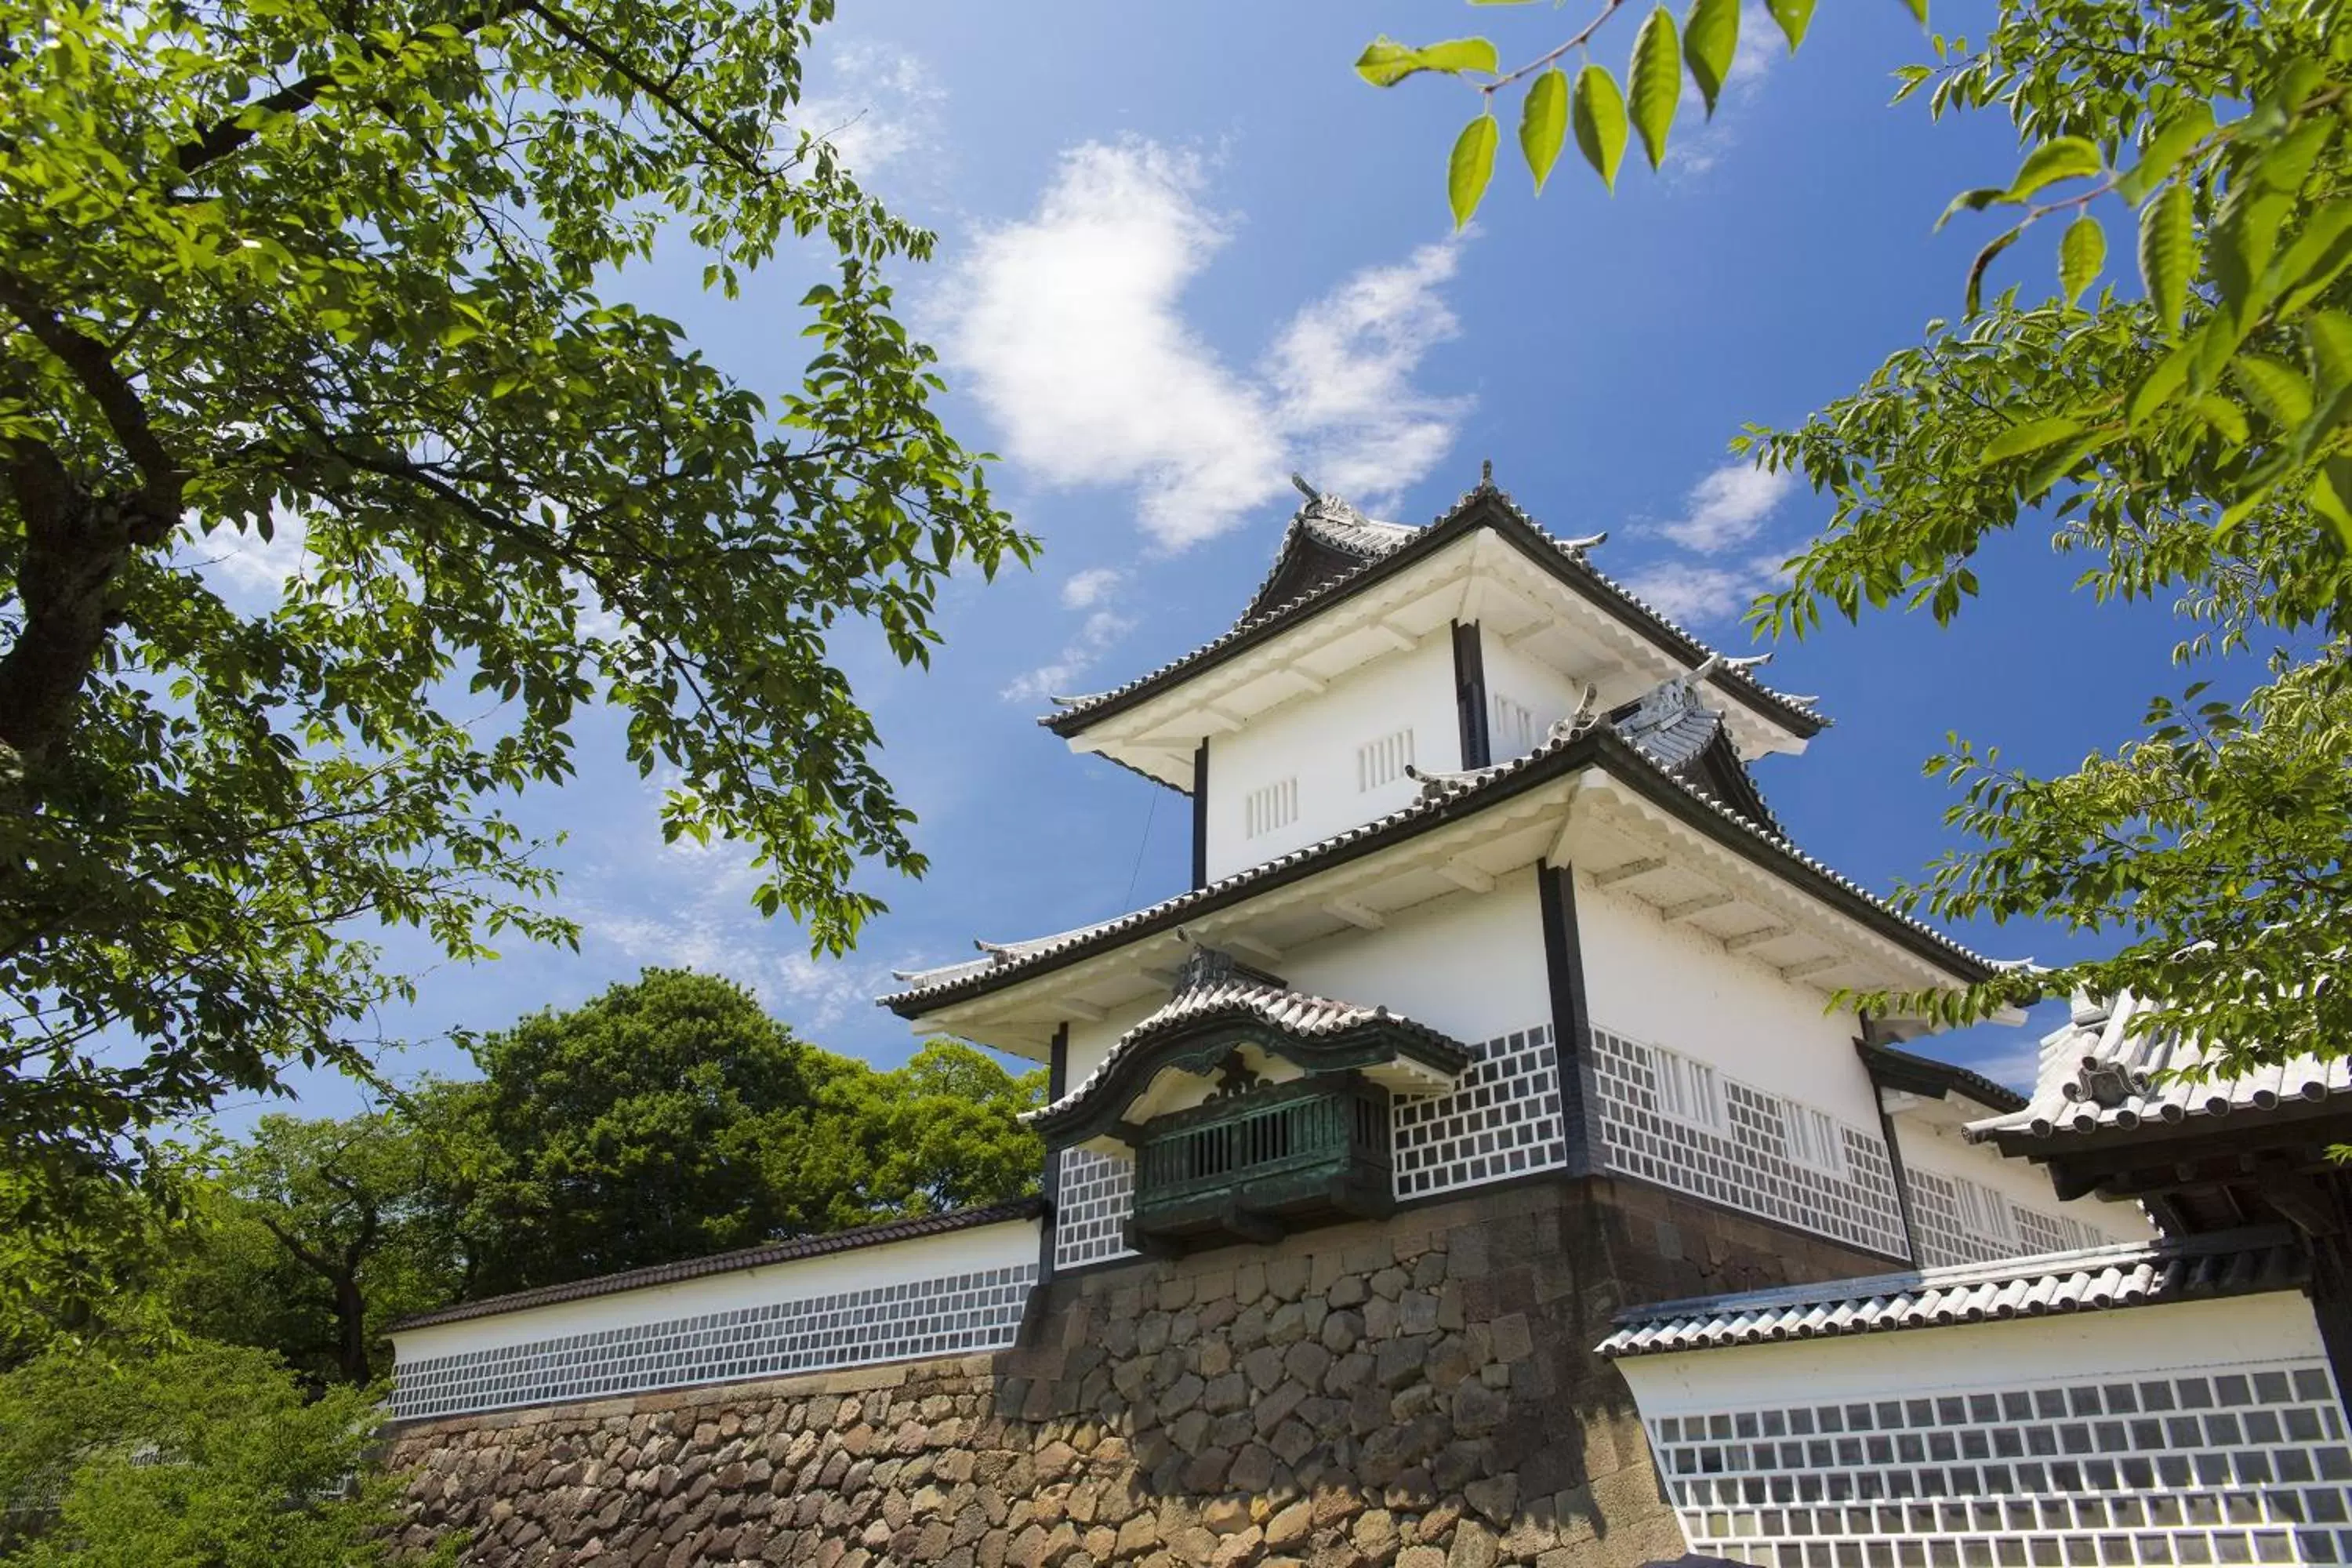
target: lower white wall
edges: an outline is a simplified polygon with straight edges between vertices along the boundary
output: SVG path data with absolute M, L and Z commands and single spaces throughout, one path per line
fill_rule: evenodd
M 2140 1240 L 2154 1235 L 2154 1228 L 2137 1205 L 2089 1199 L 2058 1202 L 2044 1169 L 2025 1161 L 2005 1157 L 1989 1145 L 1966 1143 L 1957 1121 L 1933 1121 L 1908 1113 L 1891 1118 L 1906 1172 L 1972 1182 L 1990 1190 L 2011 1205 L 2035 1215 L 2069 1219 L 2093 1234 L 2079 1239 L 2067 1237 L 2067 1245 L 2097 1245 L 2104 1241 Z M 1990 1250 L 1979 1247 L 1969 1258 L 2027 1254 L 2053 1249 L 2021 1230 L 2017 1245 Z M 1915 1215 L 1925 1227 L 1928 1223 L 1915 1195 Z M 1930 1257 L 1927 1263 L 1962 1260 Z
M 394 1414 L 403 1416 L 434 1415 L 991 1348 L 1009 1343 L 1036 1275 L 1041 1242 L 1038 1220 L 1015 1220 L 394 1332 Z
M 1637 1400 L 1661 1476 L 1694 1551 L 1780 1568 L 1833 1565 L 2352 1562 L 2352 1463 L 2342 1408 L 2307 1301 L 2297 1292 L 2265 1295 L 1623 1359 L 1617 1363 Z

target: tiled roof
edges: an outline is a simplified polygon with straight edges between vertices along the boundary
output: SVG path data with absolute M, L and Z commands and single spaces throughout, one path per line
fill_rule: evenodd
M 1395 532 L 1393 543 L 1383 531 L 1376 552 L 1369 536 L 1357 542 L 1368 551 L 1361 568 L 1319 584 L 1281 603 L 1256 608 L 1216 638 L 1118 687 L 1066 701 L 1057 712 L 1041 717 L 1038 722 L 1066 737 L 1079 732 L 1106 711 L 1127 705 L 1261 640 L 1328 604 L 1482 526 L 1496 524 L 1562 578 L 1595 588 L 1594 599 L 1693 666 L 1706 660 L 1714 651 L 1622 584 L 1592 565 L 1581 542 L 1559 539 L 1539 526 L 1500 490 L 1484 482 L 1461 497 L 1451 510 L 1425 529 L 1365 521 L 1364 527 Z M 1817 733 L 1828 721 L 1802 702 L 1767 689 L 1738 664 L 1726 663 L 1717 670 L 1724 680 L 1801 734 Z M 1276 580 L 1282 564 L 1280 554 L 1260 594 Z
M 390 1331 L 396 1332 L 748 1269 L 1040 1216 L 1046 1211 L 1043 1198 L 1032 1196 L 1003 1204 L 918 1216 L 818 1236 L 798 1238 L 467 1302 L 414 1314 L 390 1324 Z
M 2026 1149 L 2058 1135 L 2159 1130 L 2198 1118 L 2253 1114 L 2321 1102 L 2352 1090 L 2352 1058 L 2326 1060 L 2305 1056 L 2235 1078 L 2198 1078 L 2194 1072 L 2212 1056 L 2200 1043 L 2162 1027 L 2141 1031 L 2151 1007 L 2127 993 L 2111 1005 L 2077 996 L 2066 1024 L 2042 1039 L 2039 1079 L 2028 1103 L 2013 1112 L 1970 1124 L 1968 1137 Z
M 2024 1108 L 2028 1099 L 2006 1086 L 1966 1068 L 1883 1045 L 1868 1044 L 1860 1047 L 1861 1055 L 1874 1082 L 1884 1088 L 1906 1090 L 1938 1099 L 1953 1092 L 2002 1113 Z
M 1024 1120 L 1067 1109 L 1087 1097 L 1138 1049 L 1191 1026 L 1221 1017 L 1247 1017 L 1279 1034 L 1307 1039 L 1338 1036 L 1375 1024 L 1430 1047 L 1433 1055 L 1457 1058 L 1466 1067 L 1469 1054 L 1463 1045 L 1440 1032 L 1393 1013 L 1383 1005 L 1370 1006 L 1299 993 L 1209 950 L 1199 950 L 1170 1000 L 1126 1032 L 1082 1081 L 1045 1110 L 1026 1113 Z
M 1473 773 L 1428 776 L 1416 801 L 1393 812 L 1130 913 L 1056 936 L 996 949 L 987 960 L 903 975 L 908 987 L 877 1001 L 910 1017 L 925 1007 L 979 994 L 1156 931 L 1417 834 L 1595 763 L 1606 763 L 1638 787 L 1643 774 L 1659 783 L 1662 803 L 1683 805 L 1685 816 L 1719 837 L 1757 851 L 1775 868 L 1916 952 L 1973 979 L 1992 974 L 1991 962 L 1902 913 L 1767 828 L 1676 776 L 1605 724 L 1574 731 L 1562 727 L 1526 756 Z
M 1613 1358 L 2056 1315 L 2301 1288 L 2308 1278 L 2308 1258 L 2289 1229 L 2280 1226 L 2165 1239 L 1637 1307 L 1618 1315 L 1614 1331 L 1596 1348 Z

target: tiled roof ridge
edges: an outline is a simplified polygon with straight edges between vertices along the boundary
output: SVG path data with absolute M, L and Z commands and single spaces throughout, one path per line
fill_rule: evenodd
M 1518 525 L 1684 645 L 1685 650 L 1701 659 L 1717 651 L 1617 580 L 1592 564 L 1582 542 L 1562 540 L 1540 525 L 1501 489 L 1483 481 L 1426 526 L 1414 528 L 1396 547 L 1366 558 L 1364 570 L 1444 535 L 1446 529 L 1481 500 L 1492 502 Z M 1118 686 L 1095 693 L 1056 700 L 1058 711 L 1037 718 L 1039 725 L 1056 729 L 1080 716 L 1162 681 L 1184 668 L 1205 662 L 1240 640 L 1294 616 L 1360 582 L 1362 569 L 1316 586 L 1284 602 L 1247 615 L 1213 639 Z M 1768 688 L 1738 663 L 1726 663 L 1721 673 L 1770 708 L 1817 729 L 1831 722 L 1802 700 Z M 1282 557 L 1278 550 L 1276 567 L 1260 584 L 1259 594 L 1270 586 L 1278 573 Z
M 1612 1358 L 1908 1329 L 1937 1327 L 2294 1288 L 2308 1279 L 2308 1260 L 2290 1227 L 2278 1226 L 2101 1246 L 2061 1252 L 1642 1305 L 1622 1310 L 1598 1352 Z
M 1434 819 L 1468 798 L 1504 788 L 1581 743 L 1605 744 L 1604 736 L 1700 809 L 1722 819 L 1962 964 L 1991 973 L 1993 962 L 1894 907 L 1792 844 L 1656 765 L 1637 748 L 1602 725 L 1572 732 L 1557 732 L 1527 754 L 1468 775 L 1431 776 L 1414 801 L 1392 812 L 1131 912 L 1083 929 L 1069 941 L 1029 948 L 1019 958 L 966 971 L 878 998 L 877 1005 L 892 1007 L 913 1003 L 969 982 L 997 974 L 1013 975 L 1089 942 L 1128 932 L 1238 893 L 1254 883 L 1268 881 L 1344 847 L 1402 828 L 1420 818 Z
M 1045 1199 L 1034 1195 L 998 1204 L 902 1218 L 858 1227 L 742 1248 L 464 1302 L 408 1315 L 390 1324 L 387 1331 L 397 1332 L 747 1269 L 1040 1216 L 1045 1212 Z
M 1128 1029 L 1083 1079 L 1049 1106 L 1024 1114 L 1024 1121 L 1076 1103 L 1107 1079 L 1137 1044 L 1180 1023 L 1192 1024 L 1229 1015 L 1248 1016 L 1274 1027 L 1309 1038 L 1336 1035 L 1376 1022 L 1467 1054 L 1460 1042 L 1382 1005 L 1368 1005 L 1302 992 L 1235 964 L 1230 970 L 1195 980 L 1189 973 L 1165 1003 Z M 1235 972 L 1249 973 L 1250 978 L 1234 978 Z
M 2161 1005 L 2126 992 L 2108 1001 L 2075 996 L 2067 1022 L 2043 1037 L 2038 1080 L 2027 1104 L 2016 1110 L 1968 1124 L 1964 1134 L 1971 1141 L 2032 1146 L 2060 1136 L 2179 1126 L 2193 1119 L 2263 1113 L 2317 1105 L 2352 1093 L 2352 1058 L 2303 1055 L 2234 1076 L 2210 1076 L 2195 1070 L 2213 1058 L 2214 1049 L 2171 1028 L 2142 1028 L 2139 1022 Z

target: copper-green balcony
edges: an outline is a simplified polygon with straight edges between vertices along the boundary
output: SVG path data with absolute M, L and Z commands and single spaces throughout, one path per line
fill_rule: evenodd
M 1386 1215 L 1393 1205 L 1388 1092 L 1354 1073 L 1342 1071 L 1248 1089 L 1151 1120 L 1138 1130 L 1136 1193 L 1131 1241 L 1140 1250 L 1171 1250 L 1236 1241 L 1268 1243 L 1295 1228 L 1339 1219 Z

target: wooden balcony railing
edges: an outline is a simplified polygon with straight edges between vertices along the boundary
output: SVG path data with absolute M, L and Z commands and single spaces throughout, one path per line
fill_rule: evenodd
M 1338 1219 L 1384 1215 L 1392 1205 L 1388 1091 L 1349 1072 L 1317 1076 L 1253 1089 L 1155 1119 L 1146 1125 L 1137 1155 L 1136 1245 L 1146 1249 L 1214 1244 L 1229 1240 L 1272 1241 L 1294 1227 Z

